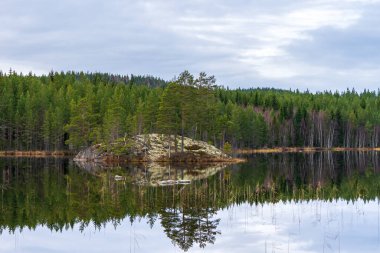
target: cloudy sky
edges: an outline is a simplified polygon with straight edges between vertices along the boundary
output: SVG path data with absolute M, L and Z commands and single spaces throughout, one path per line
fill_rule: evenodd
M 97 71 L 124 74 L 150 74 L 170 80 L 185 68 L 194 73 L 202 71 L 215 75 L 220 85 L 245 88 L 258 86 L 318 90 L 333 89 L 344 90 L 348 87 L 360 90 L 367 88 L 374 90 L 380 88 L 380 0 L 258 0 L 254 1 L 234 0 L 140 0 L 1 0 L 0 17 L 0 69 L 7 72 L 9 68 L 24 72 L 47 73 L 51 70 Z

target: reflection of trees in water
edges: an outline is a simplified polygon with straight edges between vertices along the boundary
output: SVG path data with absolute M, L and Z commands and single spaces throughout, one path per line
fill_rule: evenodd
M 97 229 L 101 229 L 107 222 L 111 222 L 115 227 L 127 216 L 132 224 L 141 217 L 145 217 L 152 228 L 156 221 L 160 221 L 170 239 L 183 250 L 187 250 L 194 244 L 204 247 L 209 243 L 214 243 L 219 232 L 217 228 L 220 220 L 213 217 L 217 210 L 211 207 L 216 205 L 210 202 L 207 192 L 207 180 L 191 185 L 177 185 L 161 188 L 127 184 L 114 180 L 114 174 L 109 171 L 95 176 L 64 163 L 54 166 L 55 160 L 48 164 L 41 160 L 20 160 L 6 161 L 0 160 L 0 168 L 3 172 L 0 176 L 0 182 L 9 182 L 10 188 L 4 188 L 4 193 L 1 197 L 2 203 L 0 221 L 0 232 L 7 229 L 10 233 L 25 228 L 34 228 L 38 225 L 45 226 L 53 231 L 61 231 L 78 225 L 80 231 L 84 231 L 86 227 L 93 226 Z
M 340 197 L 347 199 L 355 199 L 359 197 L 366 199 L 372 199 L 379 196 L 379 161 L 380 157 L 374 152 L 322 152 L 318 153 L 284 154 L 278 154 L 267 156 L 258 156 L 247 164 L 242 164 L 243 170 L 248 171 L 248 168 L 255 168 L 256 171 L 251 173 L 251 176 L 246 176 L 242 183 L 246 187 L 256 184 L 256 192 L 260 202 L 269 198 L 270 201 L 276 201 L 276 199 L 308 199 L 315 198 L 328 199 Z
M 216 235 L 221 233 L 216 229 L 221 219 L 214 219 L 213 216 L 216 212 L 212 209 L 208 208 L 187 207 L 180 210 L 176 208 L 166 208 L 160 212 L 161 218 L 161 224 L 164 228 L 164 231 L 174 244 L 179 246 L 182 250 L 186 251 L 193 246 L 194 242 L 198 244 L 202 249 L 209 243 L 213 244 L 216 239 Z
M 219 233 L 218 229 L 219 221 L 215 216 L 218 210 L 235 204 L 244 203 L 256 204 L 266 202 L 276 202 L 280 200 L 296 200 L 320 199 L 327 200 L 338 198 L 350 200 L 359 198 L 372 199 L 380 196 L 379 157 L 374 153 L 352 152 L 336 153 L 319 153 L 259 155 L 253 157 L 246 164 L 236 165 L 220 171 L 207 178 L 195 180 L 189 185 L 178 185 L 163 187 L 153 187 L 114 181 L 115 171 L 106 170 L 96 176 L 69 164 L 67 160 L 29 159 L 0 159 L 1 206 L 0 231 L 7 230 L 11 232 L 17 229 L 34 228 L 38 225 L 43 225 L 54 231 L 59 231 L 73 227 L 79 223 L 81 231 L 91 225 L 99 229 L 109 222 L 116 226 L 127 216 L 132 223 L 140 217 L 145 217 L 151 228 L 156 222 L 160 222 L 169 238 L 182 249 L 186 250 L 195 245 L 203 247 L 210 243 L 214 243 Z M 118 168 L 117 172 L 132 178 L 134 173 L 141 174 L 137 168 Z

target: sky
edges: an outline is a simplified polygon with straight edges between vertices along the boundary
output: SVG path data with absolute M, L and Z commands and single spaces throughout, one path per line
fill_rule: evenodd
M 218 84 L 232 88 L 268 87 L 317 91 L 332 90 L 344 91 L 348 88 L 377 90 L 380 86 L 380 0 L 258 0 L 254 1 L 234 0 L 143 0 L 1 0 L 0 17 L 0 69 L 6 72 L 11 68 L 17 72 L 43 74 L 53 71 L 73 71 L 105 72 L 119 74 L 148 74 L 171 80 L 185 69 L 195 74 L 202 71 L 215 76 Z

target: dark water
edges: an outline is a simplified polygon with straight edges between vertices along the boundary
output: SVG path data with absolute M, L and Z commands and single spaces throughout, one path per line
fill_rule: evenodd
M 78 165 L 67 159 L 0 159 L 0 234 L 0 252 L 180 252 L 184 251 L 229 252 L 380 252 L 380 158 L 378 153 L 361 153 L 357 152 L 337 153 L 259 155 L 250 156 L 245 164 L 229 166 L 177 167 L 160 165 L 102 168 L 87 164 Z M 161 184 L 182 179 L 191 180 L 189 185 L 178 184 L 162 186 Z M 116 175 L 124 180 L 114 180 Z

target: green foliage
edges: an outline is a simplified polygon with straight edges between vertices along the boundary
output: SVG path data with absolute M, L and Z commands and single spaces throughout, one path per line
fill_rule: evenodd
M 0 76 L 0 150 L 15 149 L 25 150 L 42 149 L 47 150 L 76 149 L 100 142 L 111 143 L 121 137 L 137 134 L 162 133 L 173 135 L 182 135 L 212 143 L 221 148 L 227 140 L 233 147 L 248 148 L 281 146 L 358 147 L 375 147 L 380 145 L 380 93 L 366 91 L 360 94 L 354 91 L 315 93 L 269 89 L 243 89 L 230 90 L 215 86 L 215 78 L 202 72 L 197 77 L 184 70 L 177 79 L 169 83 L 153 77 L 131 76 L 121 76 L 97 73 L 51 73 L 47 76 L 19 75 L 13 72 Z
M 94 114 L 92 106 L 88 98 L 81 98 L 76 104 L 73 100 L 70 105 L 70 109 L 71 115 L 69 124 L 65 125 L 64 130 L 68 132 L 70 136 L 66 143 L 74 146 L 75 147 L 84 147 L 88 146 L 92 138 L 95 122 L 96 115 Z
M 229 142 L 225 142 L 223 146 L 223 150 L 228 153 L 232 151 L 232 146 Z
M 101 147 L 102 150 L 108 152 L 112 153 L 117 156 L 126 155 L 128 155 L 132 153 L 135 146 L 135 144 L 133 140 L 128 138 L 120 138 L 109 144 L 102 144 Z

